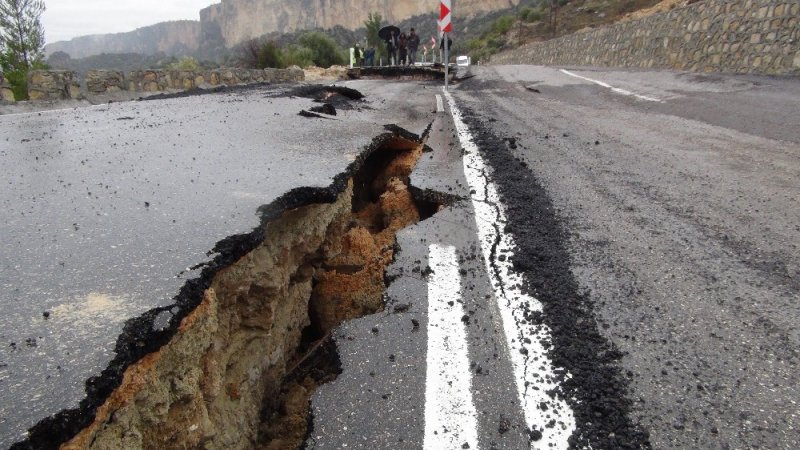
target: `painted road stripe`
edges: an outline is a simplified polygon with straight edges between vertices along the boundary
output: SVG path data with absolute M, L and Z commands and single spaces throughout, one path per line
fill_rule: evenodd
M 467 443 L 471 449 L 478 448 L 477 431 L 477 415 L 471 394 L 471 373 L 469 366 L 465 325 L 461 320 L 465 312 L 461 298 L 460 276 L 455 247 L 432 244 L 429 248 L 429 265 L 432 270 L 428 285 L 428 337 L 425 403 L 425 421 L 424 450 L 461 449 Z
M 490 170 L 481 157 L 469 131 L 450 93 L 444 91 L 464 153 L 463 161 L 466 178 L 473 193 L 471 197 L 484 261 L 501 315 L 503 328 L 514 373 L 519 400 L 529 429 L 542 432 L 541 439 L 531 442 L 531 448 L 554 449 L 568 449 L 568 439 L 576 427 L 573 411 L 567 403 L 559 397 L 552 398 L 546 393 L 557 388 L 558 384 L 554 375 L 554 367 L 542 343 L 551 341 L 549 328 L 543 325 L 534 325 L 525 320 L 526 309 L 530 311 L 542 311 L 541 303 L 521 290 L 521 276 L 512 269 L 513 251 L 516 247 L 511 235 L 502 232 L 506 219 L 504 208 L 500 202 L 495 185 L 489 181 Z M 546 411 L 539 406 L 543 404 L 547 406 Z M 553 420 L 556 426 L 547 426 Z M 497 258 L 502 254 L 506 258 Z
M 436 96 L 437 112 L 444 112 L 444 106 L 442 96 L 437 94 Z
M 577 78 L 582 79 L 601 86 L 610 89 L 614 92 L 621 94 L 621 95 L 632 96 L 642 100 L 654 102 L 661 102 L 661 100 L 657 98 L 640 95 L 626 90 L 614 87 L 606 83 L 576 74 L 563 69 L 559 70 L 565 74 Z

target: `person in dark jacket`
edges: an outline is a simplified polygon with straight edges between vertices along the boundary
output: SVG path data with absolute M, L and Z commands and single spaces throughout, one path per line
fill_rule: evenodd
M 365 52 L 365 60 L 364 65 L 367 66 L 374 66 L 374 59 L 376 51 L 377 50 L 373 47 L 369 47 Z
M 439 47 L 441 60 L 444 65 L 444 34 L 440 39 Z M 451 56 L 452 54 L 452 48 L 453 42 L 448 33 L 447 44 L 448 52 Z
M 408 64 L 413 65 L 417 62 L 417 52 L 420 42 L 419 36 L 415 33 L 415 29 L 411 27 L 408 37 L 407 41 L 408 57 Z
M 392 30 L 389 37 L 386 41 L 388 55 L 389 61 L 388 60 L 389 65 L 393 65 L 397 63 L 398 54 L 398 38 L 395 34 L 394 30 Z
M 398 65 L 404 66 L 407 62 L 407 35 L 402 31 L 398 39 L 398 44 L 399 56 Z

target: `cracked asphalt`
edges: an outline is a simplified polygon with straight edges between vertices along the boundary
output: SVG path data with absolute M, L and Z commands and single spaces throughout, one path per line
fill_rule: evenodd
M 5 173 L 3 245 L 0 249 L 4 353 L 0 353 L 0 446 L 12 443 L 35 421 L 81 400 L 83 381 L 106 365 L 123 321 L 149 308 L 166 305 L 187 277 L 196 276 L 217 241 L 256 227 L 260 216 L 279 213 L 293 188 L 328 186 L 389 123 L 426 137 L 428 147 L 409 180 L 420 192 L 448 194 L 450 202 L 428 219 L 399 232 L 395 260 L 387 272 L 386 310 L 345 323 L 333 332 L 343 373 L 314 393 L 307 448 L 435 448 L 434 441 L 456 448 L 800 448 L 798 349 L 800 345 L 800 116 L 798 79 L 568 68 L 578 78 L 553 67 L 470 67 L 470 78 L 453 86 L 447 98 L 436 81 L 361 80 L 337 83 L 367 95 L 356 107 L 337 107 L 336 117 L 297 116 L 315 106 L 299 89 L 249 90 L 0 118 L 0 139 L 13 144 L 0 150 L 5 166 L 20 168 Z M 440 386 L 459 412 L 425 410 L 435 392 L 425 359 L 431 357 L 454 358 L 469 374 Z M 464 333 L 464 354 L 431 345 L 431 307 L 457 314 L 450 326 Z M 435 248 L 451 248 L 458 275 L 442 280 L 431 267 Z M 438 304 L 437 291 L 458 295 L 451 303 Z

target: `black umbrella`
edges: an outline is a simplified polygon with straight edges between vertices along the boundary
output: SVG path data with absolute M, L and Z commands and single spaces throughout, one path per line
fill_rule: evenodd
M 389 25 L 384 27 L 379 30 L 378 34 L 381 39 L 385 41 L 390 39 L 391 33 L 393 30 L 395 37 L 399 37 L 400 33 L 400 29 L 396 26 L 393 25 Z

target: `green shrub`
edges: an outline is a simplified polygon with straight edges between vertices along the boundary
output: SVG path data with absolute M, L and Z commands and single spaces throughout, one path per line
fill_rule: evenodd
M 283 63 L 285 67 L 287 67 L 295 65 L 304 68 L 313 65 L 313 53 L 311 49 L 304 47 L 295 45 L 291 45 L 283 50 Z
M 534 22 L 543 20 L 544 15 L 541 9 L 535 8 L 525 7 L 520 10 L 519 15 L 520 19 L 527 22 Z
M 311 50 L 312 54 L 312 59 L 315 65 L 326 68 L 335 65 L 341 65 L 346 64 L 347 59 L 343 49 L 332 39 L 328 36 L 319 32 L 310 32 L 302 35 L 299 39 L 300 45 Z
M 470 39 L 467 43 L 467 47 L 469 51 L 475 51 L 485 47 L 486 43 L 483 39 L 477 38 L 472 38 L 474 39 Z
M 192 71 L 196 71 L 200 69 L 200 65 L 196 59 L 190 56 L 184 56 L 179 59 L 169 64 L 167 67 L 169 70 Z
M 37 59 L 32 62 L 30 67 L 15 57 L 11 50 L 0 53 L 0 70 L 11 87 L 13 93 L 17 101 L 28 99 L 28 82 L 27 84 L 28 73 L 32 70 L 43 70 L 50 67 L 42 61 Z
M 267 41 L 260 47 L 258 54 L 258 64 L 257 68 L 261 69 L 266 68 L 283 68 L 282 54 L 281 50 L 274 41 Z
M 504 34 L 511 30 L 515 20 L 514 16 L 507 15 L 499 18 L 494 21 L 491 27 L 491 34 L 496 36 Z

